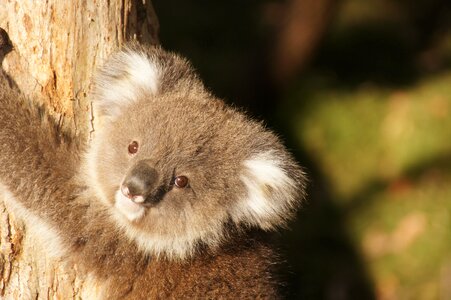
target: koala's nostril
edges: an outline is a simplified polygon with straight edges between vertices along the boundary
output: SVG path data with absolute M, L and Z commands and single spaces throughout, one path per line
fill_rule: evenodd
M 121 189 L 122 194 L 128 198 L 132 198 L 133 196 L 130 192 L 129 188 L 127 186 L 123 185 L 122 184 Z
M 142 203 L 146 200 L 145 199 L 142 195 L 137 194 L 133 194 L 131 193 L 129 188 L 125 185 L 122 185 L 121 187 L 121 191 L 123 195 L 132 200 L 133 202 L 138 203 Z

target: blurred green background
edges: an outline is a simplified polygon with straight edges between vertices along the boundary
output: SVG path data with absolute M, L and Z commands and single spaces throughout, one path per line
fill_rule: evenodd
M 373 0 L 209 1 L 185 1 L 168 0 L 153 2 L 162 27 L 160 37 L 164 47 L 182 53 L 190 58 L 209 88 L 228 102 L 244 108 L 279 133 L 310 176 L 309 197 L 290 230 L 281 232 L 278 236 L 288 261 L 289 284 L 286 288 L 290 299 L 451 299 L 451 26 L 451 4 L 449 0 Z

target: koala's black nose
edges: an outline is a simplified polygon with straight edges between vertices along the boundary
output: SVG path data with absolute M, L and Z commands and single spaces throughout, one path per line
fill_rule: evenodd
M 143 202 L 154 190 L 159 180 L 159 175 L 156 169 L 151 166 L 150 164 L 145 161 L 138 161 L 128 173 L 125 178 L 122 184 L 121 189 L 123 194 L 132 200 L 137 199 L 143 199 L 139 202 Z

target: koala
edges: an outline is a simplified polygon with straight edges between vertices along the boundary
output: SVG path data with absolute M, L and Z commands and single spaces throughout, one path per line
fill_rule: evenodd
M 92 97 L 96 123 L 92 142 L 85 142 L 59 132 L 50 117 L 46 117 L 2 78 L 0 86 L 0 182 L 8 191 L 17 210 L 26 218 L 39 221 L 30 226 L 41 226 L 52 241 L 51 248 L 61 256 L 77 264 L 83 271 L 102 283 L 101 299 L 227 298 L 279 298 L 281 283 L 276 269 L 280 261 L 278 253 L 261 235 L 284 226 L 292 219 L 304 198 L 306 175 L 275 134 L 240 111 L 227 105 L 210 93 L 186 59 L 157 47 L 149 47 L 131 44 L 110 56 L 94 77 Z

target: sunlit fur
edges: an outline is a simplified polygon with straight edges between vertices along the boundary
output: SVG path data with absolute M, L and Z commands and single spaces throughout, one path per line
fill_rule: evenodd
M 26 209 L 14 196 L 6 187 L 0 184 L 0 194 L 8 210 L 14 212 L 16 216 L 26 221 L 26 229 L 30 234 L 38 239 L 41 244 L 45 246 L 47 250 L 46 253 L 49 257 L 60 258 L 67 254 L 67 245 L 64 244 L 60 237 L 56 226 L 50 224 L 29 210 Z
M 141 96 L 157 94 L 159 87 L 159 79 L 162 66 L 159 66 L 156 58 L 148 57 L 144 53 L 138 50 L 134 51 L 130 50 L 119 52 L 110 58 L 103 68 L 99 70 L 96 78 L 97 92 L 96 97 L 98 100 L 96 103 L 96 108 L 103 113 L 113 117 L 119 115 L 124 106 L 130 102 L 137 101 Z

